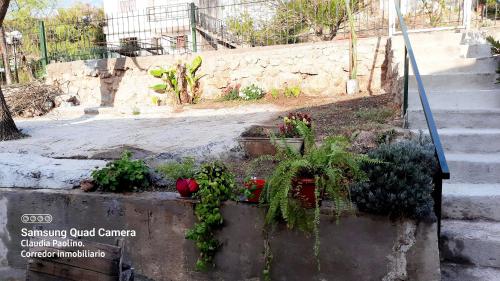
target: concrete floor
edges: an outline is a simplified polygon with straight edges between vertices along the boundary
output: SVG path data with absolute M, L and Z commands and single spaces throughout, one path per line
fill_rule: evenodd
M 59 188 L 71 188 L 88 175 L 93 168 L 104 165 L 105 161 L 95 159 L 108 158 L 115 151 L 123 151 L 123 146 L 138 151 L 145 157 L 161 159 L 169 159 L 182 156 L 204 157 L 221 155 L 237 145 L 236 138 L 249 126 L 267 121 L 277 115 L 280 109 L 272 105 L 250 104 L 220 109 L 190 109 L 177 113 L 172 112 L 152 113 L 138 115 L 106 114 L 76 116 L 69 114 L 63 115 L 54 113 L 46 117 L 27 120 L 17 120 L 17 126 L 30 136 L 24 139 L 0 143 L 0 187 Z

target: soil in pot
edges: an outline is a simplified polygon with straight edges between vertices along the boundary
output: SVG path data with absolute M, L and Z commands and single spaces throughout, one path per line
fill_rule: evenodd
M 252 179 L 243 184 L 247 187 L 246 188 L 251 190 L 252 194 L 252 196 L 246 199 L 247 202 L 256 203 L 258 203 L 260 199 L 260 196 L 265 185 L 265 180 L 263 179 Z
M 198 191 L 198 184 L 195 179 L 186 179 L 178 178 L 176 182 L 176 188 L 179 193 L 182 197 L 191 197 L 191 195 L 197 191 Z
M 315 191 L 316 187 L 314 178 L 298 178 L 293 181 L 292 197 L 299 200 L 303 208 L 314 208 L 316 204 Z

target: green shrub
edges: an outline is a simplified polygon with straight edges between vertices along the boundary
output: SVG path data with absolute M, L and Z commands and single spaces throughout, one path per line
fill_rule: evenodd
M 214 266 L 213 261 L 216 252 L 220 245 L 219 241 L 215 237 L 215 231 L 223 225 L 223 218 L 221 212 L 221 205 L 222 201 L 231 199 L 235 185 L 234 175 L 230 173 L 224 164 L 217 162 L 213 162 L 202 165 L 200 172 L 197 173 L 195 179 L 199 185 L 199 189 L 194 196 L 200 202 L 196 204 L 195 213 L 198 222 L 186 233 L 186 238 L 196 242 L 196 246 L 201 253 L 196 264 L 196 270 L 206 270 Z
M 284 90 L 284 96 L 288 98 L 293 97 L 297 98 L 302 92 L 302 90 L 300 86 L 294 86 L 290 87 L 286 87 Z
M 432 196 L 433 186 L 432 182 L 434 173 L 436 169 L 436 162 L 433 145 L 428 142 L 403 141 L 393 144 L 384 144 L 377 149 L 369 153 L 370 157 L 383 161 L 383 163 L 371 165 L 364 164 L 362 168 L 367 174 L 369 181 L 358 183 L 352 186 L 351 191 L 352 199 L 360 211 L 381 215 L 387 215 L 393 218 L 406 218 L 421 219 L 429 217 L 433 210 L 433 201 Z
M 99 169 L 93 171 L 91 175 L 93 179 L 101 190 L 106 191 L 117 192 L 134 191 L 145 188 L 150 187 L 149 170 L 142 160 L 130 160 L 132 154 L 129 152 L 124 152 L 120 159 L 112 161 L 106 164 L 106 167 Z
M 257 86 L 253 84 L 241 89 L 241 90 L 239 94 L 240 98 L 244 100 L 254 100 L 261 99 L 264 95 L 264 90 Z
M 176 162 L 168 163 L 160 165 L 157 169 L 160 173 L 170 178 L 175 180 L 180 178 L 187 179 L 194 178 L 196 173 L 196 164 L 194 158 L 189 157 L 180 162 Z

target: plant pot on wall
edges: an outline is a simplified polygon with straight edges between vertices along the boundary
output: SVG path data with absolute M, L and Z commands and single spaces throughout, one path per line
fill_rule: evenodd
M 254 203 L 258 203 L 260 199 L 260 196 L 264 188 L 266 182 L 265 179 L 261 179 L 255 178 L 256 179 L 251 179 L 248 181 L 244 183 L 245 187 L 251 191 L 251 196 L 246 198 L 246 201 L 249 202 Z
M 176 188 L 179 193 L 182 197 L 191 197 L 192 194 L 198 191 L 198 184 L 195 179 L 191 179 L 178 178 L 176 182 Z
M 346 91 L 348 95 L 354 95 L 359 93 L 359 83 L 357 79 L 348 79 L 346 83 Z
M 316 199 L 315 194 L 316 186 L 314 178 L 298 178 L 293 181 L 292 186 L 292 197 L 299 200 L 303 208 L 314 208 L 316 204 Z

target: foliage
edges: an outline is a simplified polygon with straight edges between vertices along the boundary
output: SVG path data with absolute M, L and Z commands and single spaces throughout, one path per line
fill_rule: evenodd
M 197 170 L 196 164 L 194 158 L 188 157 L 181 162 L 175 162 L 163 164 L 158 167 L 157 170 L 164 175 L 174 180 L 179 179 L 190 179 L 195 177 Z
M 304 113 L 290 113 L 285 117 L 283 119 L 283 123 L 279 127 L 279 132 L 278 136 L 286 138 L 295 138 L 301 136 L 300 128 L 299 124 L 303 124 L 309 129 L 311 129 L 312 123 L 312 118 L 308 114 Z
M 261 99 L 264 95 L 264 90 L 261 88 L 253 84 L 250 85 L 240 90 L 239 95 L 240 98 L 244 100 L 254 100 Z
M 232 100 L 236 100 L 240 99 L 239 94 L 241 86 L 240 84 L 236 84 L 235 86 L 228 85 L 224 90 L 222 94 L 222 100 L 228 101 Z
M 173 92 L 176 96 L 179 105 L 183 103 L 183 99 L 182 95 L 183 91 L 182 86 L 182 81 L 186 81 L 189 88 L 187 103 L 198 103 L 201 97 L 200 84 L 200 79 L 205 76 L 196 74 L 202 64 L 202 60 L 201 56 L 196 56 L 190 64 L 179 62 L 174 66 L 167 69 L 160 67 L 150 70 L 149 74 L 157 78 L 159 78 L 164 82 L 150 87 L 150 88 L 159 93 Z
M 307 35 L 312 29 L 315 36 L 323 40 L 330 40 L 335 37 L 340 26 L 346 19 L 346 13 L 345 0 L 321 0 L 317 1 L 299 0 L 283 1 L 275 0 L 269 2 L 272 7 L 276 11 L 271 19 L 257 21 L 247 12 L 242 13 L 238 16 L 232 17 L 228 19 L 227 24 L 231 32 L 251 45 L 266 45 L 295 43 L 299 41 L 302 36 Z M 358 1 L 354 0 L 351 5 L 354 10 L 358 10 Z
M 77 3 L 68 8 L 59 8 L 55 13 L 53 9 L 57 1 L 49 0 L 36 1 L 32 0 L 20 0 L 13 1 L 4 25 L 7 31 L 12 30 L 19 30 L 22 34 L 22 40 L 20 48 L 20 52 L 29 58 L 40 59 L 38 31 L 39 26 L 38 21 L 42 18 L 45 22 L 48 54 L 49 60 L 64 61 L 80 59 L 84 59 L 101 58 L 107 50 L 101 46 L 106 40 L 103 30 L 104 12 L 101 8 L 96 8 L 90 5 L 81 3 Z
M 284 96 L 288 98 L 293 97 L 297 98 L 302 92 L 302 90 L 300 86 L 294 86 L 290 87 L 285 87 L 284 92 Z
M 134 191 L 149 187 L 150 183 L 149 174 L 149 169 L 142 160 L 131 160 L 132 154 L 127 151 L 122 154 L 120 159 L 112 161 L 106 164 L 106 167 L 94 170 L 91 175 L 99 188 L 105 191 L 117 192 Z
M 335 203 L 338 219 L 344 206 L 350 206 L 349 195 L 349 186 L 354 181 L 363 181 L 366 177 L 361 168 L 361 163 L 376 163 L 377 161 L 371 159 L 364 155 L 355 154 L 348 151 L 349 143 L 346 138 L 338 136 L 326 138 L 322 145 L 318 146 L 315 141 L 311 129 L 302 122 L 297 124 L 299 131 L 305 140 L 305 149 L 303 155 L 288 148 L 283 150 L 279 149 L 278 153 L 274 158 L 278 163 L 272 174 L 268 179 L 261 201 L 269 204 L 266 215 L 265 221 L 268 225 L 281 221 L 285 221 L 290 229 L 296 228 L 308 232 L 312 231 L 315 236 L 314 252 L 317 258 L 319 257 L 319 227 L 320 217 L 319 202 L 322 194 Z M 293 197 L 294 183 L 298 178 L 310 178 L 315 180 L 315 192 L 316 204 L 313 210 L 304 208 L 299 200 Z
M 488 36 L 486 39 L 487 41 L 491 46 L 491 53 L 494 55 L 499 55 L 500 53 L 500 42 L 493 37 L 492 36 Z
M 297 85 L 289 87 L 287 86 L 283 89 L 278 89 L 274 88 L 270 90 L 270 95 L 275 99 L 279 98 L 280 95 L 282 95 L 287 98 L 291 98 L 292 97 L 296 98 L 299 97 L 302 92 L 302 90 L 300 86 Z
M 201 252 L 196 265 L 196 270 L 206 270 L 214 266 L 213 262 L 214 256 L 220 244 L 215 237 L 215 231 L 222 226 L 224 221 L 221 212 L 221 202 L 228 199 L 232 196 L 232 192 L 235 186 L 234 176 L 228 170 L 224 164 L 217 162 L 213 162 L 202 165 L 200 171 L 195 178 L 200 188 L 194 196 L 199 200 L 195 208 L 195 214 L 198 221 L 192 229 L 188 230 L 185 238 L 195 241 L 197 249 Z
M 353 201 L 361 211 L 382 215 L 387 215 L 394 219 L 403 217 L 417 219 L 422 219 L 431 215 L 433 208 L 432 192 L 433 188 L 432 182 L 437 163 L 435 159 L 433 145 L 429 142 L 419 142 L 414 141 L 404 141 L 393 144 L 384 144 L 374 151 L 370 152 L 369 156 L 384 162 L 373 165 L 362 165 L 370 181 L 354 184 L 351 191 Z
M 489 44 L 490 42 L 491 48 L 491 53 L 494 55 L 500 55 L 500 42 L 491 36 L 488 36 L 486 39 Z M 499 75 L 500 73 L 500 62 L 499 64 L 496 71 Z M 498 78 L 497 79 L 497 83 L 500 83 L 500 77 Z

